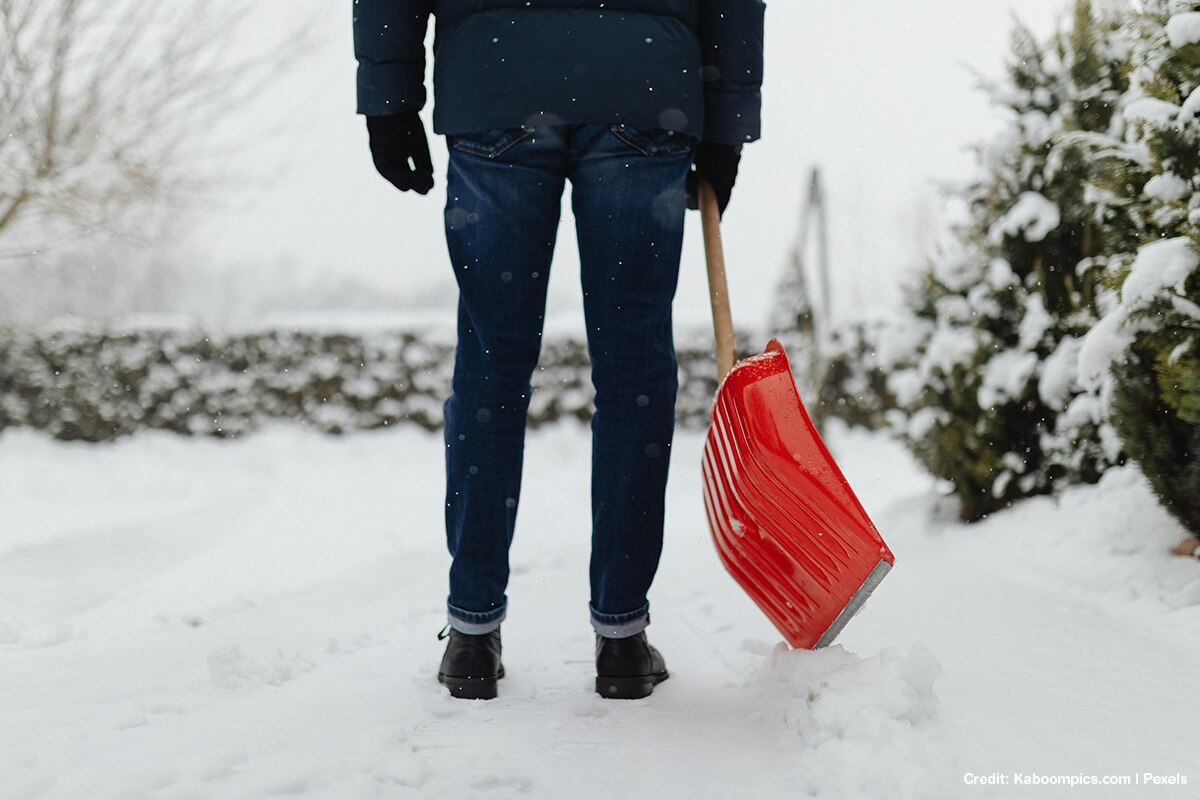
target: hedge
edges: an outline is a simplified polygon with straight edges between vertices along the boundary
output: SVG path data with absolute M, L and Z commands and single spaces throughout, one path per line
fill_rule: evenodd
M 290 420 L 333 434 L 407 423 L 433 431 L 441 427 L 442 404 L 449 391 L 453 362 L 453 336 L 445 331 L 392 330 L 338 331 L 276 328 L 241 332 L 217 332 L 189 326 L 175 328 L 61 325 L 36 331 L 0 331 L 0 430 L 18 426 L 36 428 L 60 440 L 107 441 L 145 429 L 169 430 L 183 435 L 239 436 L 271 420 Z M 567 418 L 590 420 L 593 394 L 585 343 L 568 338 L 546 340 L 534 378 L 529 420 L 531 428 Z M 695 342 L 679 346 L 680 388 L 677 415 L 680 426 L 699 430 L 707 425 L 710 404 L 717 385 L 710 342 L 697 335 Z

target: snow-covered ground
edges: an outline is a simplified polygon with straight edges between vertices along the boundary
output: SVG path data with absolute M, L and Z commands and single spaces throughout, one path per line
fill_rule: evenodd
M 793 652 L 721 569 L 708 538 L 699 495 L 699 434 L 681 434 L 675 446 L 666 554 L 652 597 L 652 639 L 666 655 L 673 677 L 643 702 L 603 701 L 592 692 L 592 638 L 586 614 L 588 433 L 572 423 L 531 434 L 505 635 L 506 678 L 493 702 L 455 701 L 435 682 L 447 561 L 441 535 L 441 438 L 408 428 L 332 438 L 280 426 L 231 443 L 146 434 L 101 447 L 57 443 L 23 430 L 0 434 L 0 798 L 453 798 L 875 798 L 1196 797 L 1200 782 L 1194 722 L 1200 718 L 1200 562 L 1166 555 L 1183 532 L 1157 505 L 1134 469 L 1116 470 L 1100 485 L 1021 505 L 973 527 L 962 527 L 904 452 L 882 437 L 834 429 L 830 445 L 897 556 L 897 567 L 833 648 Z M 1186 786 L 970 786 L 971 778 L 1015 775 L 1180 777 Z

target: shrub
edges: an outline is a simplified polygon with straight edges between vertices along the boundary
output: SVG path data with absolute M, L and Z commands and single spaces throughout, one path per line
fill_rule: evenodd
M 1173 0 L 1148 0 L 1132 19 L 1134 78 L 1124 105 L 1127 124 L 1121 134 L 1095 144 L 1104 167 L 1093 183 L 1111 199 L 1112 207 L 1129 210 L 1135 241 L 1109 260 L 1107 278 L 1119 291 L 1118 301 L 1088 338 L 1080 364 L 1110 404 L 1113 423 L 1127 452 L 1137 462 L 1163 503 L 1194 533 L 1200 532 L 1200 348 L 1200 4 Z
M 144 429 L 167 430 L 186 435 L 239 436 L 271 420 L 290 420 L 332 434 L 410 423 L 432 431 L 440 428 L 453 365 L 453 337 L 440 331 L 399 330 L 358 332 L 279 329 L 219 334 L 192 327 L 140 328 L 62 325 L 33 332 L 0 332 L 0 430 L 13 426 L 34 427 L 62 440 L 106 441 Z M 586 344 L 568 339 L 546 341 L 533 381 L 529 420 L 532 428 L 563 419 L 590 420 L 593 395 Z M 678 348 L 681 386 L 676 416 L 684 427 L 702 428 L 708 425 L 710 404 L 716 388 L 715 367 L 708 338 L 700 336 Z
M 1086 190 L 1095 166 L 1079 136 L 1095 132 L 1107 135 L 1122 121 L 1116 113 L 1125 84 L 1125 51 L 1117 18 L 1097 18 L 1087 0 L 1077 1 L 1073 28 L 1040 45 L 1023 26 L 1016 29 L 1008 81 L 988 87 L 993 101 L 1007 112 L 1011 124 L 986 147 L 979 148 L 980 177 L 960 193 L 965 217 L 939 251 L 908 301 L 909 324 L 920 336 L 888 384 L 909 416 L 901 435 L 917 457 L 933 474 L 952 482 L 964 520 L 976 520 L 1020 498 L 1050 492 L 1060 482 L 1096 481 L 1104 469 L 1121 458 L 1097 397 L 1078 380 L 1073 355 L 1097 317 L 1102 299 L 1097 279 L 1106 251 L 1095 199 Z

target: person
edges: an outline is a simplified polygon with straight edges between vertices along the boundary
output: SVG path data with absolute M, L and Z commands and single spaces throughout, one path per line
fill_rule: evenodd
M 677 384 L 671 309 L 678 276 L 685 207 L 695 207 L 696 180 L 710 183 L 723 213 L 737 175 L 742 144 L 759 139 L 764 4 L 752 0 L 355 0 L 353 25 L 359 114 L 365 115 L 373 164 L 397 189 L 425 194 L 434 186 L 433 167 L 420 111 L 426 102 L 424 40 L 430 15 L 435 16 L 433 131 L 446 136 L 449 158 L 446 180 L 445 236 L 459 291 L 456 352 L 451 393 L 444 407 L 447 542 L 450 553 L 447 642 L 438 677 L 454 697 L 491 699 L 502 676 L 500 626 L 507 613 L 508 552 L 515 531 L 531 375 L 538 361 L 549 273 L 565 183 L 571 183 L 594 399 L 592 427 L 590 617 L 596 636 L 596 689 L 603 697 L 645 698 L 668 674 L 662 655 L 647 642 L 648 592 L 659 563 L 663 538 L 664 504 Z

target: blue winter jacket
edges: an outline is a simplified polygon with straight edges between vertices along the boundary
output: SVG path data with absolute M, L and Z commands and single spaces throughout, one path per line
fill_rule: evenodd
M 358 66 L 358 112 L 367 115 L 390 115 L 425 106 L 425 38 L 429 15 L 435 14 L 433 130 L 445 134 L 549 124 L 622 124 L 679 131 L 713 142 L 738 144 L 759 138 L 764 4 L 761 0 L 354 0 L 354 41 Z

